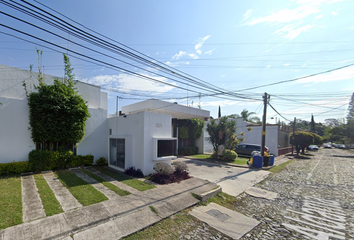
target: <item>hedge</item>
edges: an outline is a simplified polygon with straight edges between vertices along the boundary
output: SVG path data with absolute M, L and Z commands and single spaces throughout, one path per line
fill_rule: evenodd
M 198 147 L 182 147 L 178 148 L 178 155 L 194 155 L 198 153 Z
M 34 172 L 38 172 L 47 170 L 62 169 L 73 167 L 93 165 L 94 157 L 95 156 L 91 155 L 80 156 L 82 155 L 73 156 L 73 153 L 70 151 L 56 151 L 38 150 L 34 150 L 29 153 L 29 163 L 30 169 Z
M 28 161 L 14 162 L 16 161 L 9 163 L 1 163 L 0 166 L 0 175 L 13 174 L 19 174 L 25 172 L 30 172 L 29 163 Z

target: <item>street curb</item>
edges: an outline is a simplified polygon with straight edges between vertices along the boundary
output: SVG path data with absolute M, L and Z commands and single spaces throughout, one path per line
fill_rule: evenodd
M 219 186 L 218 188 L 210 190 L 210 191 L 200 194 L 201 200 L 205 202 L 206 201 L 211 198 L 215 197 L 217 194 L 222 192 L 222 188 Z

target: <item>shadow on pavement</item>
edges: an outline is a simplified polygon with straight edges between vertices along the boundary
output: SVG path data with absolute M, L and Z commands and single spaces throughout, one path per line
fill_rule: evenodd
M 354 156 L 342 155 L 331 155 L 332 157 L 345 158 L 354 158 Z

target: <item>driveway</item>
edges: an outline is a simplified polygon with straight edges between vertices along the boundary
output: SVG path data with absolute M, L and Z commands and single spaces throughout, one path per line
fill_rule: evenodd
M 199 160 L 194 160 L 182 158 L 179 158 L 173 161 L 182 161 L 186 163 L 189 169 L 191 176 L 210 181 L 217 184 L 222 187 L 222 191 L 230 195 L 235 196 L 239 195 L 247 188 L 252 186 L 261 181 L 267 177 L 269 173 L 268 171 L 237 167 L 233 167 L 225 165 L 218 164 L 206 162 Z

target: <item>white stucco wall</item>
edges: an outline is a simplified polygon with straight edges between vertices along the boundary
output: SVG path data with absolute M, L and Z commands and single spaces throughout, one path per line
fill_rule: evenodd
M 157 151 L 155 150 L 153 142 L 153 138 L 171 138 L 172 124 L 172 120 L 171 115 L 162 114 L 149 112 L 144 112 L 145 119 L 144 124 L 144 169 L 143 173 L 146 175 L 154 173 L 153 167 L 157 161 L 153 161 L 153 151 Z M 165 160 L 159 162 L 163 162 L 171 164 L 171 160 Z
M 243 132 L 245 133 L 244 137 L 244 141 L 240 142 L 241 143 L 246 143 L 257 144 L 261 145 L 262 137 L 262 126 L 252 126 L 252 130 L 250 131 L 247 130 L 248 127 L 246 121 L 245 123 L 242 119 L 238 118 L 233 120 L 236 121 L 237 133 L 241 138 L 240 134 Z M 278 154 L 278 126 L 276 125 L 269 125 L 267 126 L 266 127 L 266 140 L 265 145 L 269 148 L 271 153 L 273 153 L 276 157 Z M 203 153 L 212 153 L 213 149 L 212 144 L 207 141 L 207 139 L 209 136 L 208 132 L 206 130 L 206 126 L 208 122 L 206 122 L 204 130 L 204 146 Z M 203 138 L 203 134 L 200 139 L 197 141 L 201 141 L 201 138 Z
M 153 167 L 156 161 L 153 161 L 153 151 L 155 150 L 153 144 L 153 138 L 171 138 L 171 116 L 169 115 L 149 112 L 137 112 L 139 113 L 129 114 L 125 117 L 121 116 L 113 116 L 108 119 L 108 131 L 112 129 L 112 135 L 108 138 L 116 138 L 131 137 L 131 147 L 127 141 L 126 144 L 126 148 L 125 169 L 133 166 L 138 169 L 141 169 L 145 176 L 154 172 Z M 162 162 L 171 163 L 169 159 Z
M 0 65 L 0 101 L 3 105 L 0 105 L 0 163 L 12 162 L 13 160 L 18 161 L 28 161 L 28 153 L 36 147 L 31 138 L 31 133 L 28 129 L 29 125 L 29 109 L 27 103 L 27 98 L 21 82 L 25 80 L 29 92 L 31 83 L 38 83 L 36 71 L 32 73 L 32 80 L 31 82 L 30 71 L 2 65 Z M 95 160 L 102 156 L 107 157 L 107 125 L 106 121 L 107 113 L 107 93 L 100 92 L 100 87 L 95 86 L 84 83 L 78 82 L 76 86 L 79 92 L 88 103 L 89 109 L 91 116 L 86 123 L 85 135 L 84 139 L 80 142 L 77 150 L 78 154 L 87 155 L 85 154 L 94 154 Z M 55 76 L 44 75 L 45 83 L 52 84 L 54 80 Z

